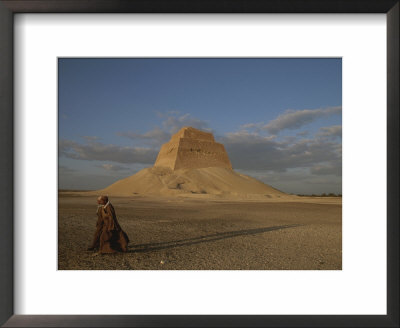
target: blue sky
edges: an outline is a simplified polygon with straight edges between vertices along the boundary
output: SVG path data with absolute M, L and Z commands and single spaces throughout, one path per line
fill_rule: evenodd
M 148 59 L 66 59 L 59 59 L 59 189 L 95 189 L 102 188 L 117 180 L 133 174 L 141 169 L 152 165 L 161 145 L 182 126 L 191 126 L 213 132 L 217 141 L 224 143 L 235 170 L 255 177 L 281 190 L 292 193 L 315 193 L 330 192 L 341 193 L 341 136 L 342 74 L 341 59 Z

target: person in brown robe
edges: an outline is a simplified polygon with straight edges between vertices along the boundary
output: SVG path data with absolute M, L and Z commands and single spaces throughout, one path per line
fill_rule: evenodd
M 99 196 L 97 200 L 98 205 L 97 214 L 98 218 L 96 226 L 96 231 L 91 245 L 87 250 L 92 250 L 97 249 L 100 254 L 120 252 L 126 252 L 129 241 L 127 234 L 123 231 L 118 222 L 113 205 L 109 201 L 107 196 Z

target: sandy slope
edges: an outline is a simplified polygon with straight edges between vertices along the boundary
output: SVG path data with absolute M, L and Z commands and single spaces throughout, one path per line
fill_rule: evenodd
M 236 172 L 230 169 L 214 167 L 206 168 L 173 170 L 163 167 L 153 167 L 144 169 L 129 177 L 118 181 L 104 189 L 85 194 L 105 194 L 111 196 L 155 195 L 165 196 L 188 195 L 201 195 L 204 199 L 208 195 L 213 196 L 247 198 L 286 198 L 290 196 L 263 183 L 253 178 Z

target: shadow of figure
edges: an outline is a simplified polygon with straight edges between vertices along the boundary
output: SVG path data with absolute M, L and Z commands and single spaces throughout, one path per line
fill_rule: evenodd
M 191 238 L 164 242 L 155 243 L 141 244 L 130 246 L 127 247 L 135 249 L 129 249 L 128 252 L 147 252 L 178 247 L 187 246 L 203 243 L 212 242 L 229 238 L 232 238 L 240 236 L 254 235 L 272 231 L 302 226 L 298 224 L 292 225 L 284 225 L 261 228 L 250 229 L 224 232 Z

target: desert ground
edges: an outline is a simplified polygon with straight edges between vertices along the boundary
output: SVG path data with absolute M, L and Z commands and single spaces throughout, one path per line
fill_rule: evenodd
M 97 203 L 95 196 L 81 196 L 67 192 L 59 192 L 58 217 L 58 270 L 342 270 L 342 205 L 340 197 L 299 197 L 291 199 L 239 200 L 214 199 L 198 197 L 172 197 L 150 196 L 111 197 L 110 201 L 114 205 L 119 222 L 130 238 L 128 253 L 100 255 L 94 251 L 87 251 L 95 232 Z

